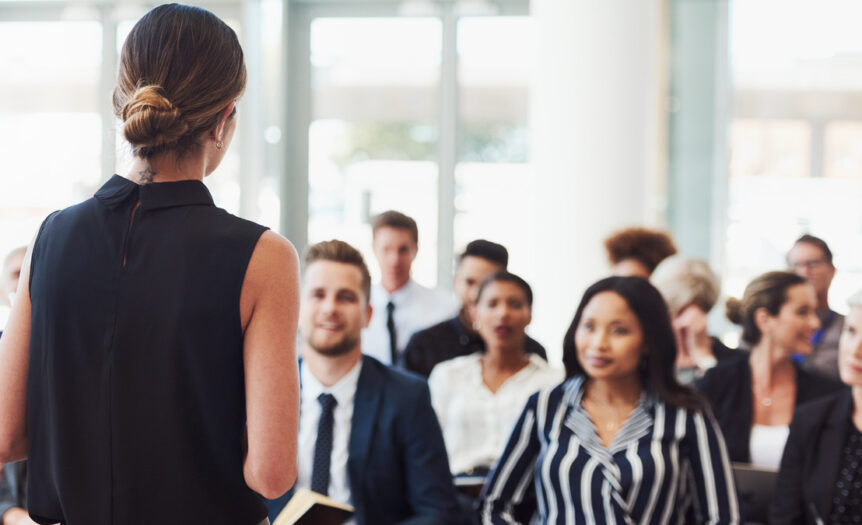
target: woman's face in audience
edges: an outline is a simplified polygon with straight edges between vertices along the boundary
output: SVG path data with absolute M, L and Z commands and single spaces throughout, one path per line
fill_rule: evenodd
M 580 321 L 575 333 L 575 343 L 579 363 L 590 378 L 612 380 L 636 378 L 638 367 L 644 352 L 644 337 L 640 322 L 623 297 L 612 291 L 605 291 L 594 296 L 585 307 Z
M 486 285 L 477 299 L 475 324 L 478 332 L 487 345 L 508 346 L 512 344 L 522 344 L 526 327 L 531 322 L 531 309 L 524 291 L 521 287 L 514 283 L 505 281 L 494 281 Z
M 839 342 L 839 372 L 842 381 L 851 386 L 862 386 L 862 306 L 852 306 L 844 322 L 844 327 Z
M 812 350 L 811 338 L 819 327 L 820 323 L 816 313 L 816 298 L 813 288 L 808 284 L 798 284 L 788 288 L 786 294 L 787 298 L 776 316 L 768 316 L 765 325 L 764 334 L 768 334 L 779 348 L 783 349 L 789 354 L 810 354 Z

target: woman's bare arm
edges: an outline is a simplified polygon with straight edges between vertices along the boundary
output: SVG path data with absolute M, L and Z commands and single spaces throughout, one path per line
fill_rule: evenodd
M 298 369 L 295 350 L 297 330 L 299 299 L 299 265 L 296 251 L 290 242 L 274 232 L 267 231 L 260 238 L 249 262 L 241 294 L 240 308 L 244 332 L 244 350 L 248 451 L 244 466 L 245 479 L 250 488 L 267 498 L 279 497 L 291 487 L 295 480 L 299 401 Z
M 21 269 L 17 290 L 10 315 L 0 341 L 0 462 L 6 463 L 25 459 L 27 454 L 26 416 L 26 394 L 29 359 L 31 308 L 29 289 L 30 264 L 32 247 L 32 242 L 27 251 Z

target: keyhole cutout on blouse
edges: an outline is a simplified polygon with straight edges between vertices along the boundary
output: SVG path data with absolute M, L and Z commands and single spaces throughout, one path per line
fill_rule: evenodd
M 126 235 L 124 241 L 123 245 L 122 260 L 122 267 L 125 268 L 126 264 L 127 255 L 128 247 L 128 240 L 133 224 L 136 213 L 140 206 L 140 201 L 137 201 L 133 207 L 130 214 L 129 223 Z

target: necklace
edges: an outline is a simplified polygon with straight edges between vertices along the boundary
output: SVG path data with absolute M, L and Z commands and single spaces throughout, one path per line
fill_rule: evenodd
M 754 389 L 754 393 L 759 403 L 766 407 L 772 407 L 773 401 L 771 394 L 771 390 L 768 396 L 764 389 L 755 387 Z

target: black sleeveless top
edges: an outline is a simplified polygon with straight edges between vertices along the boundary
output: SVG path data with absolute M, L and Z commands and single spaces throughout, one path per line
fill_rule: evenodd
M 263 502 L 243 481 L 245 402 L 242 331 L 239 306 L 242 283 L 251 254 L 265 228 L 216 208 L 206 187 L 199 180 L 139 185 L 115 175 L 90 200 L 52 214 L 43 224 L 33 248 L 30 282 L 32 308 L 27 407 L 30 513 L 39 522 L 72 525 L 184 525 L 201 522 L 210 525 L 255 525 L 268 515 Z

